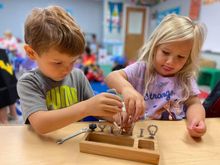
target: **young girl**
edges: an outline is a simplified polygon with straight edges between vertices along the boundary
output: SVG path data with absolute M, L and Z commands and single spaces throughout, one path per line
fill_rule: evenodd
M 193 22 L 187 17 L 172 14 L 165 17 L 150 37 L 148 42 L 145 44 L 140 52 L 140 56 L 139 61 L 121 70 L 110 73 L 105 80 L 108 86 L 115 89 L 122 94 L 128 114 L 136 121 L 144 114 L 144 116 L 152 119 L 173 120 L 179 120 L 187 117 L 187 126 L 189 133 L 192 137 L 201 137 L 206 132 L 205 117 L 205 111 L 198 97 L 197 96 L 200 92 L 196 83 L 195 77 L 198 67 L 199 56 L 205 35 L 205 28 L 199 24 Z

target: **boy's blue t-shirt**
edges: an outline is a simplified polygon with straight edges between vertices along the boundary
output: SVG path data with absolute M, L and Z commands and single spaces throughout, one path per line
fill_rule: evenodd
M 94 95 L 91 87 L 87 79 L 84 75 L 82 71 L 76 68 L 75 67 L 67 77 L 61 81 L 56 81 L 49 79 L 51 78 L 46 77 L 41 73 L 39 69 L 36 69 L 23 74 L 20 78 L 17 85 L 18 94 L 20 98 L 22 112 L 24 121 L 28 124 L 28 118 L 32 113 L 43 110 L 45 111 L 50 110 L 54 110 L 63 108 L 68 107 L 74 104 L 79 102 L 90 98 Z

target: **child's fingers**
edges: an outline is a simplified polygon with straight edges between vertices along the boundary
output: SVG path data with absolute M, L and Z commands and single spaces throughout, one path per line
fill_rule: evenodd
M 120 125 L 121 122 L 120 113 L 118 113 L 114 115 L 113 117 L 114 121 L 118 124 L 116 125 Z
M 192 128 L 193 130 L 199 133 L 202 133 L 206 131 L 206 127 L 204 122 L 202 121 L 200 122 L 198 123 L 200 124 L 198 124 Z
M 131 115 L 134 116 L 135 114 L 135 102 L 133 100 L 129 100 L 128 105 L 126 108 L 126 110 L 130 116 Z
M 115 99 L 121 102 L 122 101 L 121 97 L 120 97 L 117 95 L 110 93 L 103 93 L 101 94 L 107 98 Z
M 125 123 L 127 123 L 129 118 L 127 113 L 126 112 L 122 112 L 121 114 L 122 118 L 122 122 Z
M 109 110 L 104 110 L 101 114 L 100 116 L 111 117 L 112 117 L 118 112 L 107 111 Z M 118 123 L 118 121 L 114 121 L 117 123 Z
M 200 121 L 200 122 L 193 121 L 188 128 L 188 130 L 191 136 L 194 137 L 201 137 L 206 131 L 206 127 L 204 121 Z
M 131 113 L 129 111 L 129 100 L 128 99 L 124 99 L 124 105 L 127 113 Z
M 135 121 L 139 120 L 140 116 L 142 116 L 144 114 L 145 108 L 145 102 L 142 102 L 142 100 L 137 100 L 136 102 L 136 106 L 134 119 Z
M 109 111 L 104 111 L 104 114 L 103 112 L 101 116 L 104 117 L 102 116 L 107 117 L 113 117 L 116 113 Z M 117 123 L 119 122 L 114 121 Z
M 204 134 L 193 131 L 189 131 L 190 136 L 195 137 L 197 138 L 202 136 Z
M 194 128 L 193 131 L 195 131 L 197 133 L 203 133 L 204 131 L 204 129 L 196 128 Z
M 195 120 L 192 120 L 189 124 L 188 128 L 192 130 L 193 128 L 199 125 L 199 121 L 198 121 L 194 119 Z
M 200 131 L 198 130 L 203 130 L 205 128 L 202 126 L 196 126 L 192 127 L 192 129 L 198 131 L 196 130 Z
M 192 137 L 200 137 L 205 134 L 206 130 L 202 129 L 192 129 L 194 130 L 190 130 L 189 132 Z
M 106 93 L 106 94 L 103 95 L 106 97 L 102 98 L 104 97 L 101 98 L 101 103 L 112 106 L 116 106 L 120 108 L 124 107 L 123 106 L 122 101 L 121 103 L 120 97 L 119 97 L 115 95 Z
M 118 113 L 122 111 L 121 108 L 117 107 L 118 106 L 104 105 L 106 106 L 102 109 L 105 111 L 111 112 L 114 113 Z
M 189 128 L 192 129 L 196 128 L 200 128 L 205 127 L 205 123 L 202 121 L 193 120 L 190 124 Z

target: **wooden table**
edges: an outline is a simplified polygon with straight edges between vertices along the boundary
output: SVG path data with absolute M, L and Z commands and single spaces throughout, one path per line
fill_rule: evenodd
M 83 134 L 76 137 L 60 145 L 55 144 L 57 139 L 67 136 L 75 131 L 88 125 L 88 123 L 76 123 L 44 136 L 40 136 L 33 132 L 29 126 L 25 125 L 16 125 L 0 126 L 0 164 L 3 165 L 33 165 L 66 165 L 70 164 L 83 165 L 97 165 L 101 164 L 110 165 L 141 165 L 142 163 L 96 155 L 83 153 L 79 152 L 79 143 L 83 138 Z M 137 136 L 140 128 L 145 128 L 150 124 L 156 124 L 159 128 L 157 136 L 160 153 L 160 165 L 220 165 L 220 118 L 214 118 L 212 119 L 207 119 L 207 128 L 208 130 L 205 136 L 203 136 L 201 140 L 194 140 L 189 136 L 185 126 L 185 121 L 145 121 L 136 123 L 133 135 Z

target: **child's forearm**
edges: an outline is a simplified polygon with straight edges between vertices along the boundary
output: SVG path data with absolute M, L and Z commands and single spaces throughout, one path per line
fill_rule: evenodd
M 118 93 L 122 93 L 122 90 L 125 88 L 133 88 L 133 86 L 127 81 L 127 77 L 125 73 L 123 72 L 125 71 L 120 70 L 119 71 L 115 71 L 110 73 L 105 79 L 106 84 L 111 88 L 115 88 Z
M 36 112 L 31 115 L 30 114 L 29 120 L 32 126 L 37 133 L 41 134 L 45 134 L 56 130 L 64 127 L 76 121 L 78 121 L 87 116 L 86 111 L 86 109 L 84 105 L 79 103 L 69 107 L 58 110 L 48 111 L 40 111 Z
M 190 105 L 187 109 L 186 115 L 187 121 L 191 121 L 195 119 L 196 118 L 198 120 L 205 120 L 205 110 L 201 103 L 197 103 Z
M 205 110 L 202 104 L 201 103 L 200 99 L 196 96 L 192 97 L 186 101 L 187 110 L 186 115 L 187 121 L 189 121 L 189 122 L 196 119 L 198 121 L 205 120 Z

